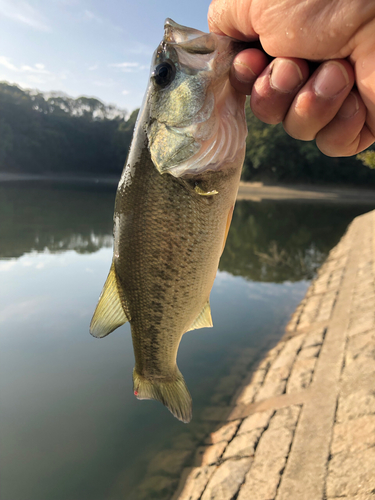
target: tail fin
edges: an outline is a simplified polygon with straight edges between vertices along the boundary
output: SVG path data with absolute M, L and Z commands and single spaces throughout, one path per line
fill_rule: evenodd
M 143 377 L 136 372 L 136 368 L 133 371 L 133 379 L 134 393 L 138 399 L 153 399 L 162 402 L 176 418 L 185 423 L 191 422 L 192 414 L 192 400 L 181 372 L 177 368 L 177 373 L 174 379 L 170 381 L 151 381 Z

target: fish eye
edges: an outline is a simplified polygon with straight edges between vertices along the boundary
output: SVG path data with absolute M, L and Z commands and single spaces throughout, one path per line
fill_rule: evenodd
M 152 75 L 154 79 L 156 84 L 161 87 L 164 87 L 171 83 L 175 77 L 176 71 L 174 64 L 167 61 L 164 62 L 157 65 Z

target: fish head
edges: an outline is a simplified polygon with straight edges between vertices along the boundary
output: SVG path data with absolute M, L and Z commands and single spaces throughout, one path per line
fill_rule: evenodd
M 235 56 L 243 47 L 243 43 L 221 35 L 206 33 L 179 25 L 167 18 L 164 28 L 164 36 L 153 57 L 148 91 L 146 95 L 147 115 L 144 125 L 152 160 L 155 166 L 161 174 L 168 173 L 176 177 L 188 175 L 196 175 L 208 170 L 217 170 L 234 160 L 239 150 L 243 151 L 247 132 L 244 110 L 245 97 L 237 92 L 229 82 L 230 67 Z

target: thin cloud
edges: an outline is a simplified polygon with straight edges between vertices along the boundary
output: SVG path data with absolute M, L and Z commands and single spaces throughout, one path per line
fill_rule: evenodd
M 18 71 L 18 69 L 15 65 L 10 62 L 10 59 L 4 56 L 0 56 L 0 65 L 1 65 L 13 71 Z
M 93 71 L 98 69 L 98 65 L 97 64 L 89 67 L 88 68 L 89 71 Z
M 21 24 L 23 24 L 39 31 L 50 32 L 51 29 L 46 18 L 42 15 L 33 7 L 28 3 L 24 1 L 10 0 L 0 0 L 0 15 Z
M 122 63 L 117 63 L 109 64 L 109 67 L 114 67 L 123 69 L 124 68 L 135 67 L 139 67 L 139 63 L 135 62 L 124 62 Z
M 130 91 L 126 90 L 123 90 L 122 93 L 123 95 L 127 95 L 130 94 Z
M 122 71 L 122 72 L 131 73 L 142 71 L 148 67 L 137 62 L 124 62 L 122 63 L 113 63 L 108 65 L 108 67 L 111 67 L 116 68 Z
M 10 70 L 20 73 L 29 73 L 49 75 L 50 73 L 49 71 L 45 69 L 45 65 L 40 63 L 38 63 L 33 66 L 26 65 L 22 65 L 18 67 L 11 62 L 10 58 L 4 56 L 0 56 L 0 64 Z
M 100 24 L 104 23 L 103 22 L 103 19 L 98 16 L 91 11 L 85 9 L 84 14 L 85 19 L 92 21 L 94 21 Z

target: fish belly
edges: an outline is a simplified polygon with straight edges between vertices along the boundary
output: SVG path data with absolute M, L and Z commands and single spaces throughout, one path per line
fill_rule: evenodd
M 236 162 L 219 172 L 205 174 L 198 179 L 191 179 L 187 183 L 168 174 L 161 175 L 153 165 L 146 147 L 136 164 L 132 165 L 128 178 L 128 182 L 119 187 L 116 199 L 115 216 L 115 238 L 114 261 L 122 303 L 131 326 L 137 373 L 150 380 L 168 379 L 175 377 L 177 351 L 182 336 L 190 327 L 207 303 L 223 248 L 227 225 L 230 220 L 237 191 L 242 162 Z M 200 196 L 192 187 L 196 182 L 214 188 L 218 193 L 212 196 Z

